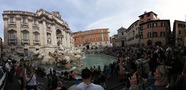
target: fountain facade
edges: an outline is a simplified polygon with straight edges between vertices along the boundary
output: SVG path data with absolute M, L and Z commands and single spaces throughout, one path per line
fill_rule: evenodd
M 60 64 L 65 64 L 65 65 L 70 67 L 70 62 L 72 62 L 81 57 L 81 54 L 78 54 L 78 50 L 77 49 L 71 47 L 74 47 L 74 43 L 73 34 L 68 25 L 61 17 L 61 15 L 57 12 L 48 12 L 42 9 L 40 9 L 35 13 L 23 11 L 4 11 L 3 13 L 4 27 L 4 39 L 3 54 L 3 58 L 5 59 L 9 58 L 14 59 L 19 62 L 20 59 L 23 58 L 26 60 L 28 60 L 32 63 L 41 64 L 56 64 L 59 66 L 63 66 Z

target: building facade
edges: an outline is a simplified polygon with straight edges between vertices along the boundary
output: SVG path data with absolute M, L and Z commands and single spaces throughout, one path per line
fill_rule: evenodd
M 121 28 L 118 29 L 117 32 L 119 34 L 115 35 L 114 34 L 115 42 L 115 47 L 122 47 L 126 46 L 127 42 L 126 44 L 126 28 L 121 27 Z
M 139 40 L 140 42 L 139 32 L 139 28 L 138 30 L 139 26 L 139 20 L 136 21 L 130 25 L 128 29 L 126 31 L 126 35 L 127 33 L 126 37 L 127 41 L 126 39 L 127 43 L 126 45 L 128 46 L 133 45 L 139 45 L 140 44 Z
M 59 12 L 53 12 L 51 13 L 46 11 L 42 9 L 40 9 L 35 13 L 23 11 L 5 11 L 3 12 L 4 26 L 4 50 L 7 51 L 11 52 L 12 54 L 21 53 L 25 55 L 23 56 L 28 56 L 32 51 L 41 50 L 46 54 L 50 53 L 48 52 L 52 52 L 57 48 L 59 48 L 59 46 L 66 48 L 70 48 L 74 46 L 73 39 L 73 34 L 69 28 L 68 24 L 61 19 L 61 14 L 60 16 Z
M 161 46 L 168 45 L 170 41 L 171 30 L 170 27 L 170 20 L 160 20 L 157 18 L 157 14 L 156 14 L 153 12 L 146 12 L 138 17 L 140 18 L 139 21 L 139 27 L 140 31 L 139 32 L 140 40 L 140 44 L 143 45 L 148 46 L 146 45 Z
M 74 39 L 74 43 L 75 47 L 79 48 L 80 49 L 87 49 L 100 48 L 105 47 L 109 45 L 110 45 L 109 31 L 106 27 L 106 29 L 97 29 L 85 31 L 81 31 L 75 32 L 73 33 Z
M 174 40 L 175 42 L 173 43 L 177 46 L 181 46 L 179 45 L 184 46 L 186 46 L 186 22 L 177 20 L 174 21 L 173 32 Z

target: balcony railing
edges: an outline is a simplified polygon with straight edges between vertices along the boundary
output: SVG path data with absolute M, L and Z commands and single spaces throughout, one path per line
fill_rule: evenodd
M 9 22 L 8 25 L 9 27 L 13 27 L 16 28 L 16 23 L 14 22 Z
M 24 28 L 28 28 L 28 26 L 29 28 L 28 23 L 21 23 L 21 27 Z
M 28 39 L 23 39 L 21 40 L 21 44 L 24 44 L 22 45 L 26 44 L 30 44 L 30 40 Z
M 8 39 L 8 43 L 9 45 L 12 44 L 16 45 L 17 43 L 17 39 Z
M 40 45 L 40 40 L 33 40 L 33 44 L 36 45 Z
M 33 25 L 33 29 L 35 30 L 39 30 L 39 29 L 38 25 Z

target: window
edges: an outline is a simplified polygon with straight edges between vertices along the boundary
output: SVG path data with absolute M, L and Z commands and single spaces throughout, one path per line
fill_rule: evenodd
M 86 34 L 87 36 L 87 31 Z
M 97 41 L 96 37 L 95 40 L 96 41 Z
M 157 18 L 155 17 L 157 16 L 153 15 L 155 19 Z
M 182 27 L 182 24 L 178 24 L 178 27 Z
M 142 15 L 141 18 L 142 19 L 145 17 Z
M 14 22 L 14 18 L 12 17 L 10 17 L 10 23 L 13 23 Z
M 99 38 L 100 42 L 102 39 L 103 38 Z
M 84 39 L 82 42 L 84 43 Z
M 161 26 L 164 27 L 165 25 L 164 21 L 163 23 L 162 21 Z
M 10 38 L 11 39 L 15 39 L 15 36 L 13 32 L 11 32 L 10 35 L 9 39 Z
M 88 36 L 85 37 L 88 38 Z
M 150 28 L 151 26 L 151 24 L 148 24 L 147 27 Z
M 101 45 L 101 42 L 100 43 Z
M 26 23 L 26 17 L 23 17 L 22 19 L 22 23 Z
M 92 39 L 89 40 L 92 41 Z
M 81 45 L 78 46 L 81 47 Z
M 38 34 L 35 34 L 35 40 L 40 40 L 38 38 Z
M 149 33 L 151 32 L 147 33 L 147 37 L 150 38 L 151 38 L 151 33 Z
M 150 13 L 149 14 L 148 12 L 147 17 L 150 17 Z
M 96 35 L 95 36 L 96 38 Z
M 160 37 L 165 37 L 165 32 L 160 32 Z
M 106 40 L 107 40 L 106 36 L 105 39 Z
M 96 33 L 96 31 L 93 32 Z
M 77 35 L 80 36 L 80 34 Z
M 140 30 L 143 30 L 143 26 L 142 27 L 141 25 Z
M 153 23 L 153 27 L 157 27 L 157 23 Z
M 157 32 L 153 32 L 153 37 L 157 37 Z
M 23 34 L 23 39 L 29 39 L 27 37 L 27 33 L 25 31 Z
M 98 35 L 101 36 L 101 34 Z
M 107 34 L 104 35 L 107 36 Z
M 107 44 L 107 42 L 104 43 Z
M 101 32 L 101 30 L 98 31 Z
M 84 39 L 84 37 L 81 38 Z
M 91 30 L 90 33 L 91 35 Z
M 79 42 L 80 44 L 80 41 Z
M 33 22 L 35 26 L 37 23 L 37 21 L 35 20 Z
M 88 39 L 86 39 L 86 42 L 88 42 Z
M 106 32 L 106 30 L 103 31 Z
M 179 30 L 179 34 L 181 34 L 181 30 Z
M 80 40 L 80 37 L 77 38 Z
M 83 32 L 82 35 L 84 35 Z
M 89 36 L 92 37 L 92 35 Z
M 24 52 L 25 56 L 28 56 L 28 49 L 24 49 Z

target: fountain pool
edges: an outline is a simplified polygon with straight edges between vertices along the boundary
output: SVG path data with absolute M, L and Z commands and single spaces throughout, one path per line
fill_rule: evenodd
M 97 68 L 99 64 L 100 66 L 103 71 L 104 65 L 109 65 L 109 64 L 114 62 L 118 60 L 117 59 L 111 56 L 102 54 L 90 54 L 88 55 L 84 58 L 80 60 L 83 62 L 83 66 L 79 67 L 77 67 L 75 71 L 79 72 L 83 69 L 87 67 L 90 69 L 90 66 L 93 66 L 91 67 L 95 66 Z M 57 70 L 66 70 L 68 69 L 60 68 L 56 68 L 58 67 L 54 64 L 50 64 L 52 65 L 38 65 L 41 67 L 47 69 L 51 67 Z M 73 63 L 72 66 L 75 66 L 76 63 Z

